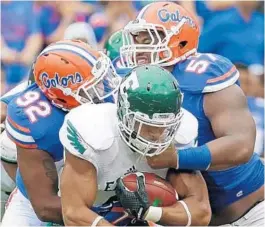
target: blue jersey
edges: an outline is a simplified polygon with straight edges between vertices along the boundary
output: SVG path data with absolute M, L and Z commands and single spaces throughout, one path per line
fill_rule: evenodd
M 255 11 L 251 13 L 249 20 L 244 19 L 241 12 L 236 6 L 227 10 L 223 10 L 208 15 L 207 21 L 203 26 L 199 42 L 199 51 L 205 53 L 209 52 L 219 54 L 228 58 L 234 63 L 238 63 L 243 64 L 248 66 L 252 64 L 264 64 L 264 14 Z
M 235 66 L 227 59 L 218 55 L 210 54 L 199 54 L 190 57 L 186 60 L 176 64 L 172 72 L 175 77 L 178 81 L 181 89 L 184 94 L 183 107 L 194 115 L 197 119 L 199 123 L 198 138 L 198 144 L 202 145 L 216 138 L 214 134 L 209 120 L 204 112 L 203 102 L 204 94 L 221 90 L 234 84 L 239 84 L 238 80 L 239 74 Z M 257 154 L 254 154 L 250 161 L 247 163 L 227 170 L 217 171 L 206 171 L 202 172 L 208 187 L 211 205 L 213 212 L 217 212 L 226 206 L 227 206 L 260 188 L 264 183 L 264 167 Z
M 21 83 L 6 93 L 2 96 L 1 95 L 0 101 L 6 104 L 7 104 L 15 97 L 16 97 L 23 91 L 27 88 L 28 84 L 28 83 L 29 82 L 25 81 Z
M 39 15 L 38 13 L 39 18 L 40 26 L 42 34 L 46 40 L 48 38 L 56 31 L 60 23 L 60 15 L 55 6 L 51 5 L 48 2 L 47 4 L 43 4 L 39 9 Z
M 8 135 L 11 140 L 17 144 L 17 146 L 28 149 L 38 149 L 49 153 L 55 162 L 60 161 L 63 157 L 63 147 L 60 142 L 59 137 L 59 130 L 67 113 L 52 105 L 35 83 L 30 86 L 18 96 L 14 98 L 9 102 L 7 110 L 6 129 Z M 18 170 L 16 180 L 17 186 L 24 196 L 27 197 L 27 193 L 19 169 Z
M 122 64 L 120 58 L 121 57 L 116 57 L 113 61 L 112 59 L 112 63 L 117 73 L 120 77 L 123 77 L 127 75 L 132 69 L 130 68 L 122 68 Z
M 33 2 L 29 1 L 20 2 L 16 1 L 4 2 L 1 1 L 1 36 L 5 42 L 8 47 L 20 53 L 25 47 L 29 38 L 34 35 L 40 34 L 40 29 L 39 22 L 36 11 L 35 11 L 33 6 Z M 1 62 L 2 69 L 5 73 L 5 81 L 7 84 L 12 86 L 17 84 L 23 80 L 28 73 L 29 67 L 23 64 L 17 62 L 9 64 Z

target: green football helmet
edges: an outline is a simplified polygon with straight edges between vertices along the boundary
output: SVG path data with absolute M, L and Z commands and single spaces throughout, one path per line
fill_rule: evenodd
M 104 45 L 104 48 L 106 51 L 107 56 L 112 60 L 113 60 L 119 56 L 120 56 L 120 47 L 124 46 L 123 45 L 122 34 L 122 30 L 119 30 L 111 35 L 107 40 Z
M 181 121 L 182 113 L 181 108 L 183 97 L 179 87 L 178 83 L 171 73 L 161 67 L 153 65 L 144 65 L 135 68 L 124 78 L 119 89 L 117 102 L 118 108 L 117 112 L 118 116 L 119 131 L 121 136 L 127 145 L 133 150 L 145 156 L 153 156 L 161 153 L 168 148 L 174 138 L 175 133 L 179 126 Z

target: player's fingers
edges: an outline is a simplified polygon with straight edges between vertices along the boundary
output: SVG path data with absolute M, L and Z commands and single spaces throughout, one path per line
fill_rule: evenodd
M 117 196 L 119 197 L 119 196 L 125 189 L 125 185 L 123 183 L 122 179 L 120 178 L 118 179 L 117 179 L 116 183 L 116 187 L 115 191 Z
M 146 157 L 148 165 L 153 169 L 159 169 L 160 167 L 160 163 L 161 161 L 158 156 L 154 156 L 152 157 Z
M 137 182 L 138 190 L 136 191 L 145 191 L 145 182 L 144 175 L 140 175 L 142 176 L 137 176 Z

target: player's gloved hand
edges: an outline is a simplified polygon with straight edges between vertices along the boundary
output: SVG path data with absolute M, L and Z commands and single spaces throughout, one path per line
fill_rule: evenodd
M 143 174 L 138 172 L 134 174 L 138 175 L 137 176 L 137 187 L 138 187 L 136 191 L 131 191 L 127 188 L 125 186 L 123 183 L 122 178 L 119 178 L 117 181 L 116 191 L 116 195 L 122 206 L 129 214 L 137 218 L 138 219 L 143 219 L 144 216 L 146 212 L 150 206 L 148 199 L 147 193 L 145 189 L 145 179 Z

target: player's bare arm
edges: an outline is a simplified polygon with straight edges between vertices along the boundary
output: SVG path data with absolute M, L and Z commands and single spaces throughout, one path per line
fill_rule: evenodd
M 204 96 L 204 109 L 205 113 L 210 120 L 213 131 L 217 139 L 207 143 L 203 149 L 207 148 L 211 160 L 209 168 L 211 170 L 219 170 L 228 168 L 248 162 L 254 151 L 255 135 L 255 124 L 247 105 L 245 96 L 240 88 L 236 85 L 233 85 L 225 89 L 217 92 L 209 93 Z M 155 169 L 170 167 L 175 168 L 179 168 L 179 159 L 178 155 L 175 155 L 175 149 L 172 145 L 166 151 L 159 155 L 151 157 L 147 157 L 148 164 Z M 191 151 L 199 148 L 190 148 Z
M 179 196 L 179 199 L 183 201 L 186 205 L 190 213 L 190 221 L 184 206 L 179 202 L 177 202 L 173 205 L 169 207 L 163 207 L 162 210 L 163 210 L 162 215 L 160 222 L 163 225 L 180 225 L 185 226 L 191 221 L 190 225 L 195 226 L 206 226 L 209 224 L 211 217 L 211 210 L 208 195 L 207 187 L 205 182 L 200 172 L 197 171 L 185 173 L 176 172 L 174 169 L 170 170 L 167 177 L 173 188 L 175 188 Z
M 33 149 L 25 149 L 17 146 L 18 152 L 18 160 L 19 166 L 27 191 L 30 200 L 35 212 L 40 220 L 45 222 L 62 223 L 62 219 L 61 204 L 60 198 L 57 194 L 58 190 L 58 177 L 56 168 L 54 162 L 52 158 L 48 153 L 41 150 Z
M 223 90 L 205 95 L 204 100 L 204 107 L 205 113 L 210 120 L 213 131 L 217 139 L 207 143 L 211 153 L 211 162 L 210 169 L 222 169 L 232 167 L 247 162 L 253 154 L 255 139 L 255 124 L 247 105 L 245 96 L 242 91 L 236 84 Z
M 110 224 L 110 223 L 103 219 L 103 218 L 99 220 L 100 216 L 89 209 L 93 204 L 96 198 L 97 190 L 97 174 L 96 169 L 93 164 L 87 161 L 74 156 L 69 152 L 65 150 L 65 164 L 64 169 L 62 174 L 60 188 L 61 186 L 62 204 L 62 208 L 64 223 L 67 226 L 90 226 L 94 223 L 97 226 L 114 226 Z
M 5 103 L 1 102 L 0 101 L 1 109 L 1 125 L 3 123 L 6 118 L 6 113 L 7 105 Z M 1 127 L 1 131 L 2 133 L 2 129 Z
M 118 178 L 117 183 L 116 194 L 121 204 L 126 210 L 130 214 L 138 219 L 155 222 L 167 226 L 188 226 L 193 225 L 205 226 L 209 224 L 211 217 L 211 211 L 206 184 L 200 172 L 191 171 L 187 172 L 178 172 L 173 169 L 167 173 L 167 178 L 170 184 L 168 184 L 168 191 L 176 191 L 178 195 L 178 200 L 173 196 L 170 203 L 164 203 L 164 199 L 157 194 L 155 195 L 150 195 L 150 192 L 156 189 L 151 189 L 152 182 L 149 176 L 144 173 L 139 172 L 135 173 L 136 177 L 136 182 L 131 178 L 132 174 L 127 177 Z M 162 201 L 159 208 L 157 207 L 151 198 L 155 198 Z M 136 192 L 132 186 L 134 181 L 137 186 Z M 160 184 L 167 185 L 162 180 Z M 153 181 L 155 182 L 159 182 L 159 178 Z M 170 195 L 165 196 L 170 200 Z

